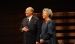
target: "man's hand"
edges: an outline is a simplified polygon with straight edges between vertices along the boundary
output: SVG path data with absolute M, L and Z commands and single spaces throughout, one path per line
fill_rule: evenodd
M 40 43 L 44 43 L 44 40 L 42 39 L 40 39 Z
M 29 30 L 27 26 L 26 25 L 23 29 L 22 27 L 22 33 L 23 31 L 27 32 Z
M 41 44 L 38 42 L 36 42 L 36 44 Z

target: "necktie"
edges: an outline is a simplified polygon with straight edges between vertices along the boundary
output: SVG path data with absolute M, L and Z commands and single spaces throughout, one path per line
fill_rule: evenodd
M 30 22 L 28 18 L 28 24 L 29 26 L 29 22 Z

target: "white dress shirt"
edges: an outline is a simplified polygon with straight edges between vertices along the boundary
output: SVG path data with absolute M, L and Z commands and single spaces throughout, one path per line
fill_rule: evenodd
M 32 16 L 31 16 L 27 18 L 29 19 L 29 22 L 31 20 Z

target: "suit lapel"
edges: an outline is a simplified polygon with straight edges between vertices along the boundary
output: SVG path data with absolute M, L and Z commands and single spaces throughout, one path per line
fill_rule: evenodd
M 28 26 L 28 24 L 27 17 L 25 21 L 27 26 Z
M 32 17 L 28 26 L 30 26 L 32 24 L 33 20 L 33 15 Z

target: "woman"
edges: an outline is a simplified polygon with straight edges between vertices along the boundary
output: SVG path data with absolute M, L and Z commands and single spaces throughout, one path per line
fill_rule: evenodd
M 53 20 L 51 20 L 51 18 L 53 14 L 51 9 L 45 8 L 43 10 L 43 19 L 46 21 L 42 24 L 42 28 L 40 38 L 40 43 L 43 44 L 58 44 L 56 36 L 55 26 L 55 22 L 54 24 Z

